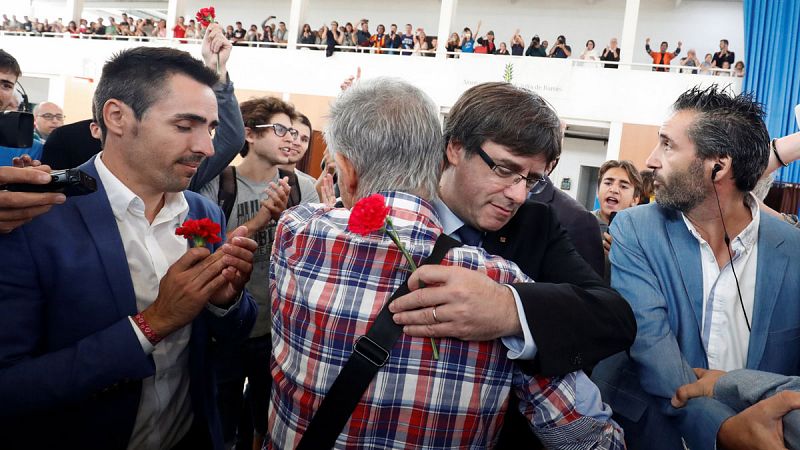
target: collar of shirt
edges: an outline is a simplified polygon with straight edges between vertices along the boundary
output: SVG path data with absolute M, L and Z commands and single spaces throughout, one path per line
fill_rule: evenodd
M 433 207 L 437 216 L 441 222 L 444 233 L 451 236 L 464 225 L 464 222 L 454 214 L 451 210 L 441 199 L 437 198 L 432 201 Z
M 105 165 L 102 160 L 102 151 L 95 159 L 95 166 L 108 198 L 114 215 L 117 220 L 123 220 L 127 214 L 144 217 L 145 206 L 143 200 L 120 181 Z M 188 213 L 189 207 L 183 193 L 165 193 L 165 204 L 158 213 L 152 224 L 153 225 L 178 217 L 182 223 Z
M 752 250 L 757 241 L 758 233 L 760 222 L 760 210 L 758 201 L 752 193 L 748 193 L 744 198 L 745 204 L 750 208 L 752 219 L 750 223 L 736 237 L 731 240 L 731 249 L 735 254 L 739 254 L 740 250 L 748 252 Z M 706 242 L 694 226 L 682 212 L 681 216 L 690 233 L 701 243 Z

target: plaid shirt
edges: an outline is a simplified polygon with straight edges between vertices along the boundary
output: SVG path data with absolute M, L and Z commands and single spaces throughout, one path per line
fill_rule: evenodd
M 367 389 L 336 443 L 336 448 L 454 449 L 494 447 L 512 389 L 521 398 L 520 407 L 545 445 L 552 448 L 624 448 L 621 429 L 610 419 L 583 416 L 577 411 L 575 373 L 553 379 L 523 375 L 508 358 L 500 341 L 470 342 L 453 339 L 437 339 L 441 359 L 433 360 L 430 340 L 402 335 L 391 351 L 391 357 Z M 285 213 L 279 222 L 272 257 L 271 286 L 273 297 L 273 385 L 269 419 L 272 448 L 295 448 L 326 394 L 352 352 L 354 339 L 365 333 L 395 289 L 408 277 L 408 265 L 389 237 L 379 231 L 363 237 L 346 231 L 350 210 L 304 204 Z M 402 193 L 387 193 L 387 204 L 399 237 L 418 264 L 429 253 L 442 229 L 431 205 L 418 197 Z M 531 281 L 516 265 L 470 246 L 450 250 L 442 264 L 478 270 L 500 283 Z

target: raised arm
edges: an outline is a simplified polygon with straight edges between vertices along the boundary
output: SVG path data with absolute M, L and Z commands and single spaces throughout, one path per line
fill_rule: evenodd
M 202 53 L 206 66 L 216 70 L 218 62 L 220 79 L 213 88 L 217 100 L 218 114 L 220 120 L 213 139 L 215 154 L 202 162 L 190 183 L 189 190 L 198 192 L 206 184 L 219 174 L 233 160 L 244 145 L 245 137 L 244 126 L 238 102 L 234 94 L 234 88 L 227 71 L 226 67 L 232 48 L 231 43 L 225 37 L 220 26 L 213 22 L 207 29 L 202 48 Z

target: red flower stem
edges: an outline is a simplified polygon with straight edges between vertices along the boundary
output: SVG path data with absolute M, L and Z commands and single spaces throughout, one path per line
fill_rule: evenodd
M 417 266 L 394 230 L 394 226 L 390 216 L 386 216 L 386 233 L 392 240 L 400 250 L 411 267 L 413 273 L 417 268 Z M 439 354 L 437 344 L 432 336 L 430 339 L 434 359 L 439 361 Z M 424 283 L 420 282 L 420 288 L 425 288 Z

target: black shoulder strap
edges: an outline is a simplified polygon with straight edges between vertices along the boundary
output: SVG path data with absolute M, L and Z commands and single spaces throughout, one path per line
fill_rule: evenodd
M 235 166 L 228 166 L 219 174 L 218 204 L 222 210 L 227 221 L 230 221 L 230 216 L 238 194 L 238 184 L 236 178 L 236 170 Z
M 301 201 L 301 192 L 300 192 L 298 176 L 296 175 L 294 171 L 290 171 L 279 169 L 279 178 L 287 177 L 290 189 L 289 196 L 287 204 L 287 209 L 298 205 Z
M 353 352 L 322 402 L 298 445 L 297 450 L 316 450 L 332 448 L 335 442 L 373 378 L 390 357 L 391 349 L 402 333 L 402 327 L 394 322 L 388 306 L 393 300 L 410 292 L 406 280 L 392 295 L 382 309 L 366 334 L 357 338 L 353 345 Z M 437 240 L 430 256 L 424 260 L 422 264 L 439 264 L 450 249 L 461 246 L 461 243 L 445 234 L 441 234 Z

